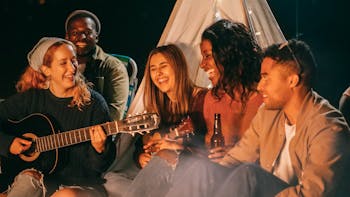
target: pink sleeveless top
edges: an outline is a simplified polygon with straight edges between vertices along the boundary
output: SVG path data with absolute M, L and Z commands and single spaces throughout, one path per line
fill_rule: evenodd
M 236 141 L 240 139 L 245 131 L 249 126 L 251 121 L 255 115 L 259 107 L 263 101 L 261 95 L 257 93 L 253 94 L 249 99 L 246 105 L 245 111 L 242 113 L 242 103 L 231 99 L 231 98 L 227 93 L 219 100 L 214 98 L 210 90 L 205 96 L 204 102 L 203 115 L 205 120 L 208 131 L 205 137 L 205 143 L 207 147 L 210 147 L 210 140 L 213 133 L 214 121 L 214 113 L 221 113 L 221 118 L 222 132 L 224 136 L 226 146 L 234 145 Z

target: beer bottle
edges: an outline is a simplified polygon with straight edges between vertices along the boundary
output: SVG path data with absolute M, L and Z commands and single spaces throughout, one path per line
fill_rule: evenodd
M 221 126 L 221 120 L 220 115 L 219 113 L 215 113 L 214 116 L 214 127 L 213 134 L 211 138 L 211 148 L 222 147 L 224 147 L 225 143 L 224 140 L 224 136 L 222 135 Z

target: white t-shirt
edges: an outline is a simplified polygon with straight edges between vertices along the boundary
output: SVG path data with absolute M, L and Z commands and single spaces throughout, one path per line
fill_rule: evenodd
M 279 156 L 276 161 L 275 166 L 274 164 L 273 174 L 289 184 L 294 184 L 297 182 L 297 178 L 293 169 L 290 157 L 289 150 L 289 145 L 291 140 L 295 135 L 296 127 L 295 123 L 294 125 L 290 125 L 287 123 L 285 123 L 285 137 L 286 137 L 284 146 L 281 151 Z

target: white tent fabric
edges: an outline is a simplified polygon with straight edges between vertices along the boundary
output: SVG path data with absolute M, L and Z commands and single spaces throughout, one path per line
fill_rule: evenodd
M 189 64 L 189 70 L 191 79 L 199 86 L 204 87 L 210 87 L 210 82 L 206 74 L 199 67 L 201 58 L 199 46 L 202 32 L 207 27 L 216 21 L 223 18 L 246 24 L 253 32 L 257 41 L 262 48 L 274 43 L 284 42 L 285 39 L 266 1 L 267 0 L 177 0 L 175 5 L 160 39 L 158 46 L 171 43 L 177 44 L 183 51 Z M 144 83 L 143 79 L 127 114 L 132 114 L 144 111 L 143 101 Z

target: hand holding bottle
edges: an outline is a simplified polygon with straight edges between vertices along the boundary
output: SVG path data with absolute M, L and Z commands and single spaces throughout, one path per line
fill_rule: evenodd
M 225 146 L 223 147 L 216 147 L 209 150 L 208 157 L 212 162 L 219 163 L 221 160 L 226 154 L 233 146 Z
M 227 152 L 225 146 L 225 142 L 223 134 L 222 136 L 221 125 L 221 118 L 219 113 L 215 113 L 214 116 L 214 125 L 213 134 L 211 138 L 211 148 L 209 151 L 208 158 L 214 162 L 219 162 Z

